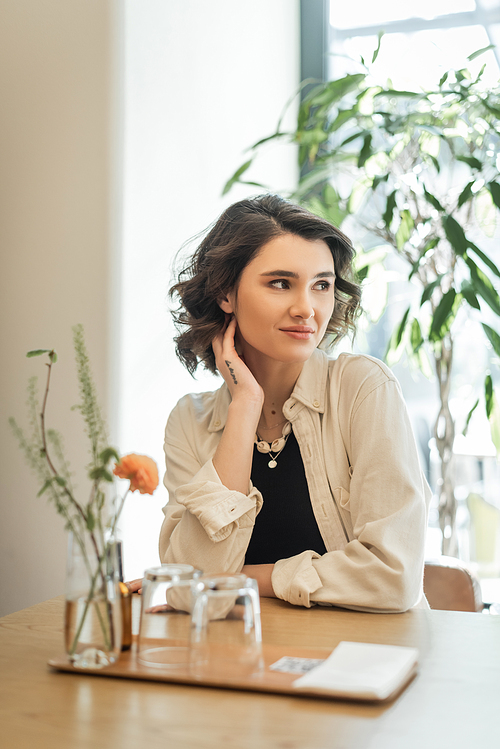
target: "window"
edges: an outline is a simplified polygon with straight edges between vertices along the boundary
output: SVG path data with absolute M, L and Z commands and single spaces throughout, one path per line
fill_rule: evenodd
M 374 76 L 382 80 L 391 79 L 395 87 L 414 90 L 432 83 L 451 67 L 462 67 L 464 55 L 493 44 L 498 44 L 499 48 L 489 51 L 476 62 L 478 68 L 487 63 L 487 82 L 498 80 L 500 64 L 500 8 L 495 0 L 422 0 L 418 5 L 419 18 L 413 15 L 413 4 L 400 2 L 396 0 L 384 0 L 364 8 L 361 19 L 358 4 L 343 4 L 329 0 L 329 57 L 328 72 L 330 76 L 338 77 L 353 65 L 347 58 L 370 60 L 376 46 L 379 30 L 384 31 L 383 49 L 373 67 Z

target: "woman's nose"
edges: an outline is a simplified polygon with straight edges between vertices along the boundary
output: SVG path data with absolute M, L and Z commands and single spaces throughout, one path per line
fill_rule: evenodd
M 308 294 L 304 293 L 299 295 L 295 298 L 290 310 L 291 316 L 306 320 L 307 320 L 314 316 L 314 309 Z

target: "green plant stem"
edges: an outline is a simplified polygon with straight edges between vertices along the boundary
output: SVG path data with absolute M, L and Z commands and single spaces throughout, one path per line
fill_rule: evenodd
M 84 621 L 87 614 L 89 603 L 93 596 L 97 577 L 100 573 L 102 581 L 103 588 L 107 601 L 106 582 L 104 573 L 102 569 L 102 561 L 95 536 L 93 532 L 89 531 L 90 538 L 93 545 L 96 556 L 97 564 L 97 569 L 95 574 L 91 579 L 91 587 L 88 599 L 70 651 L 71 656 L 74 654 Z M 50 385 L 51 371 L 53 363 L 51 359 L 47 366 L 48 372 L 42 408 L 40 415 L 41 431 L 42 441 L 44 454 L 50 469 L 55 477 L 59 477 L 59 473 L 55 467 L 49 455 L 45 427 L 45 415 L 46 407 Z M 84 511 L 67 487 L 63 485 L 62 489 L 70 501 L 76 508 L 86 525 L 87 521 Z M 96 610 L 103 634 L 104 639 L 107 649 L 110 645 L 110 639 L 97 603 Z M 78 541 L 83 553 L 87 569 L 90 576 L 91 572 L 90 562 L 87 557 L 83 542 Z M 107 547 L 103 544 L 104 549 L 103 554 L 105 555 Z
M 50 469 L 55 477 L 61 478 L 50 457 L 48 450 L 45 426 L 45 413 L 50 384 L 51 371 L 53 363 L 51 359 L 48 365 L 48 372 L 44 398 L 40 415 L 42 441 L 44 454 Z M 62 489 L 70 501 L 75 507 L 81 516 L 85 524 L 87 524 L 87 519 L 81 506 L 66 486 L 62 484 Z M 96 540 L 93 532 L 89 531 L 91 540 L 93 544 L 97 559 L 99 560 L 99 552 Z M 103 586 L 105 586 L 105 579 L 101 569 Z
M 118 510 L 115 514 L 112 527 L 111 530 L 111 534 L 113 537 L 116 529 L 116 526 L 122 511 L 127 496 L 130 491 L 130 486 L 125 493 L 122 499 Z
M 85 606 L 71 646 L 69 655 L 71 656 L 75 654 L 81 632 L 86 618 L 90 603 L 93 599 L 96 582 L 100 572 L 103 576 L 103 574 L 99 563 L 98 567 L 91 580 L 91 584 L 89 592 L 85 602 Z M 96 610 L 103 634 L 105 646 L 110 651 L 111 639 L 107 632 L 99 607 L 98 602 L 94 601 L 96 608 Z M 107 602 L 107 595 L 105 591 L 105 597 Z

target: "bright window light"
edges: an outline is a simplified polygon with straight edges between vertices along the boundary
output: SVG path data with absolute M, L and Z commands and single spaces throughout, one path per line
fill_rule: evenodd
M 428 20 L 447 14 L 472 11 L 476 9 L 476 3 L 472 0 L 421 0 L 416 6 L 412 3 L 403 3 L 399 0 L 380 0 L 372 5 L 364 5 L 361 14 L 359 4 L 355 3 L 345 4 L 332 2 L 330 6 L 330 24 L 336 28 L 344 29 L 415 18 L 422 18 Z
M 489 40 L 484 26 L 475 25 L 444 29 L 423 30 L 410 33 L 393 33 L 385 35 L 382 40 L 380 53 L 375 63 L 369 67 L 375 79 L 382 84 L 391 80 L 394 87 L 409 90 L 432 89 L 443 73 L 451 68 L 468 67 L 473 75 L 478 73 L 486 62 L 483 78 L 484 85 L 494 85 L 498 80 L 500 72 L 492 49 L 470 62 L 466 59 L 468 55 L 489 45 Z M 377 46 L 377 36 L 355 36 L 345 39 L 342 52 L 349 57 L 358 60 L 362 57 L 370 65 L 373 52 Z M 331 63 L 332 72 L 336 78 L 347 65 L 345 59 L 333 55 Z

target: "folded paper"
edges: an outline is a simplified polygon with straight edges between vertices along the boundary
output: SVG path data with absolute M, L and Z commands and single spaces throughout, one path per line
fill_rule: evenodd
M 305 691 L 360 699 L 385 700 L 404 686 L 416 670 L 418 659 L 418 649 L 389 645 L 349 642 L 342 641 L 325 661 L 294 682 L 292 687 Z

